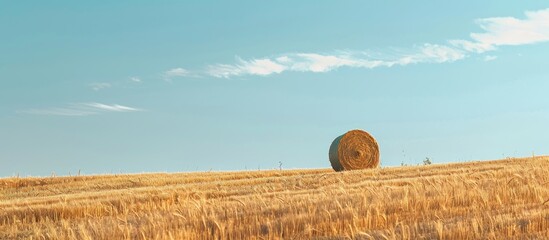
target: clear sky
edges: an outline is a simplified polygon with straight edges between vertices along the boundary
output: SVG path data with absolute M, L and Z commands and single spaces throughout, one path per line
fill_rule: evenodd
M 156 172 L 263 169 L 282 168 L 329 168 L 328 149 L 333 139 L 351 129 L 365 129 L 379 141 L 382 166 L 419 163 L 427 157 L 437 163 L 549 154 L 549 4 L 544 1 L 376 1 L 201 1 L 0 1 L 0 176 L 56 175 L 107 173 Z

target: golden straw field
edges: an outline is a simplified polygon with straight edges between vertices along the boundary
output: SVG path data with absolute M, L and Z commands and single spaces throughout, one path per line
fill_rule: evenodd
M 33 178 L 0 178 L 0 239 L 542 239 L 549 238 L 549 156 L 514 159 L 420 166 L 395 167 L 355 171 L 335 172 L 331 169 L 185 173 L 169 174 L 161 173 Z

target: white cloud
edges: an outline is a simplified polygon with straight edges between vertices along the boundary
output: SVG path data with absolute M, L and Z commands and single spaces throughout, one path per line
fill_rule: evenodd
M 287 64 L 292 62 L 292 58 L 291 60 L 288 56 L 282 56 L 275 59 L 275 61 L 276 61 L 283 64 Z
M 19 111 L 19 113 L 33 114 L 38 115 L 46 115 L 69 116 L 86 116 L 99 114 L 109 112 L 129 112 L 144 111 L 141 109 L 115 104 L 111 105 L 93 102 L 91 103 L 82 103 L 70 104 L 65 107 L 61 107 L 38 109 L 34 109 Z
M 207 70 L 207 74 L 214 77 L 223 78 L 229 78 L 234 76 L 251 75 L 256 75 L 263 76 L 286 71 L 321 73 L 331 71 L 343 67 L 363 68 L 390 67 L 397 65 L 402 66 L 415 63 L 432 62 L 439 63 L 456 61 L 466 57 L 465 53 L 461 50 L 454 47 L 432 44 L 426 44 L 407 54 L 397 54 L 391 57 L 379 58 L 374 58 L 363 52 L 339 52 L 334 54 L 300 53 L 285 54 L 271 58 L 253 59 L 248 61 L 237 58 L 238 64 L 218 64 L 209 66 Z
M 110 83 L 93 83 L 91 84 L 90 85 L 90 86 L 93 90 L 98 91 L 102 89 L 109 88 L 112 86 Z
M 134 108 L 116 104 L 110 105 L 98 103 L 80 103 L 82 104 L 78 104 L 83 107 L 88 107 L 92 109 L 90 110 L 101 111 L 109 111 L 120 112 L 124 112 L 143 111 L 140 109 Z
M 344 66 L 355 66 L 359 65 L 359 61 L 351 59 L 349 56 L 325 55 L 318 54 L 312 53 L 299 53 L 295 56 L 301 59 L 299 61 L 292 64 L 291 67 L 292 70 L 306 72 L 306 71 L 315 72 L 326 72 Z
M 143 81 L 138 77 L 130 77 L 130 80 L 133 82 L 139 83 Z
M 455 48 L 447 46 L 434 44 L 425 44 L 421 49 L 419 56 L 417 56 L 418 62 L 435 62 L 439 63 L 448 62 L 453 62 L 465 58 L 466 56 L 464 52 Z
M 474 42 L 466 40 L 450 40 L 449 43 L 454 46 L 457 47 L 464 49 L 465 51 L 478 53 L 482 53 L 487 51 L 491 51 L 496 49 L 495 47 L 489 44 L 485 43 Z
M 164 72 L 163 76 L 166 81 L 171 81 L 171 79 L 177 77 L 182 77 L 187 76 L 191 73 L 187 70 L 182 68 L 174 68 Z
M 238 58 L 236 64 L 217 64 L 208 66 L 206 70 L 207 75 L 220 78 L 228 78 L 236 76 L 252 75 L 265 76 L 286 71 L 319 73 L 332 71 L 342 67 L 363 68 L 371 69 L 381 67 L 405 66 L 410 64 L 427 63 L 441 63 L 452 62 L 467 58 L 469 54 L 478 54 L 496 50 L 498 46 L 509 45 L 521 45 L 549 41 L 549 9 L 525 12 L 525 19 L 510 17 L 500 17 L 477 19 L 477 23 L 485 32 L 470 34 L 470 39 L 459 39 L 451 40 L 446 44 L 436 44 L 426 43 L 414 48 L 372 55 L 363 51 L 353 51 L 325 53 L 304 52 L 280 54 L 272 57 L 256 58 L 245 60 Z M 485 56 L 484 61 L 493 61 L 496 56 Z
M 287 67 L 270 59 L 265 58 L 261 59 L 254 59 L 247 61 L 238 58 L 238 63 L 233 65 L 225 64 L 218 64 L 209 66 L 207 72 L 211 76 L 223 78 L 228 78 L 232 76 L 247 75 L 258 75 L 262 76 L 269 75 L 275 73 L 280 73 L 286 70 Z
M 487 61 L 492 61 L 497 59 L 497 56 L 490 55 L 486 55 L 484 58 L 484 61 L 489 62 Z
M 207 73 L 212 76 L 220 78 L 228 78 L 232 76 L 235 76 L 242 75 L 242 71 L 239 66 L 226 64 L 215 64 L 217 65 L 208 66 L 208 68 Z
M 526 18 L 520 19 L 513 17 L 498 17 L 478 19 L 476 23 L 485 31 L 480 33 L 470 33 L 472 41 L 466 40 L 453 40 L 449 42 L 455 46 L 458 46 L 468 51 L 473 52 L 480 53 L 496 49 L 497 46 L 512 45 L 523 45 L 549 41 L 549 8 L 541 10 L 525 12 Z

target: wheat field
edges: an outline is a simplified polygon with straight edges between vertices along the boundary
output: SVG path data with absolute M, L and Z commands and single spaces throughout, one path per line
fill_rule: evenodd
M 488 161 L 397 167 L 334 173 L 331 169 L 184 173 L 170 174 L 162 173 L 34 178 L 0 178 L 0 239 L 542 239 L 549 238 L 549 156 Z

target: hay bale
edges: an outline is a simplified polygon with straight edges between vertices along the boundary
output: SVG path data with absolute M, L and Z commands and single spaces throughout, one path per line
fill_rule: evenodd
M 375 139 L 367 132 L 360 130 L 352 130 L 336 138 L 331 144 L 329 152 L 329 157 L 332 168 L 336 171 L 351 170 L 371 168 L 375 168 L 379 166 L 379 148 Z

